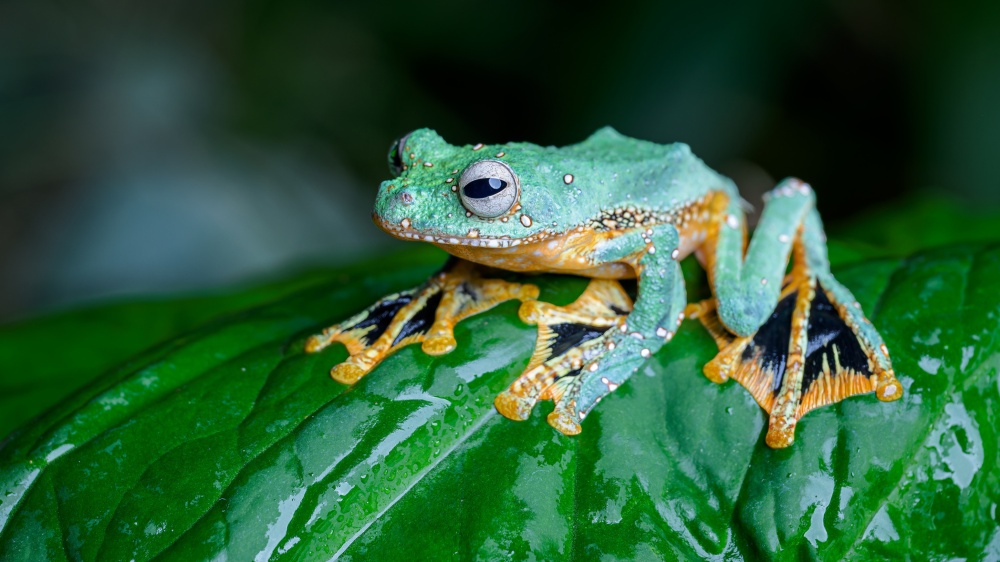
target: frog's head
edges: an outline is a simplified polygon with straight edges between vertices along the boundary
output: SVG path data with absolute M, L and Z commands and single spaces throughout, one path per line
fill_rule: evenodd
M 566 225 L 568 200 L 560 195 L 572 180 L 560 171 L 557 150 L 524 143 L 454 146 L 447 143 L 434 130 L 418 129 L 394 142 L 389 151 L 389 169 L 396 177 L 381 184 L 373 214 L 376 225 L 397 238 L 427 241 L 446 246 L 507 247 L 535 239 L 540 234 Z

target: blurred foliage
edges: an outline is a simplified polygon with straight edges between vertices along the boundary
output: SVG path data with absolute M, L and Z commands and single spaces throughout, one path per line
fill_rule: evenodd
M 974 207 L 937 195 L 922 194 L 872 208 L 838 224 L 830 233 L 839 247 L 850 247 L 862 256 L 905 256 L 921 249 L 958 243 L 995 242 L 1000 240 L 1000 209 L 993 207 Z
M 738 159 L 753 161 L 774 176 L 797 174 L 827 190 L 830 209 L 849 209 L 832 195 L 866 195 L 863 201 L 884 200 L 910 186 L 931 186 L 976 196 L 1000 196 L 992 158 L 1000 128 L 1000 75 L 980 71 L 1000 50 L 1000 8 L 995 2 L 938 3 L 847 0 L 806 3 L 783 0 L 728 5 L 642 1 L 616 11 L 599 2 L 560 3 L 511 0 L 499 7 L 448 0 L 415 6 L 405 2 L 182 2 L 136 5 L 119 2 L 9 2 L 0 7 L 5 135 L 1 139 L 5 188 L 35 179 L 54 163 L 86 167 L 86 140 L 59 138 L 73 124 L 74 104 L 99 79 L 104 58 L 173 58 L 199 78 L 190 88 L 200 101 L 192 110 L 211 127 L 293 143 L 313 142 L 346 156 L 368 187 L 384 176 L 383 154 L 391 138 L 414 127 L 431 126 L 458 142 L 520 140 L 559 144 L 575 141 L 608 123 L 631 135 L 658 141 L 685 140 L 715 165 Z M 174 100 L 148 100 L 168 110 Z
M 822 214 L 832 224 L 870 206 L 889 205 L 911 190 L 929 190 L 979 204 L 1000 202 L 995 150 L 1000 143 L 1000 74 L 987 71 L 1000 56 L 1000 4 L 984 0 L 957 3 L 833 0 L 805 3 L 788 0 L 718 4 L 643 0 L 619 7 L 602 2 L 537 2 L 513 0 L 496 5 L 449 0 L 418 5 L 399 1 L 193 2 L 150 3 L 22 1 L 0 3 L 0 253 L 0 311 L 33 309 L 108 277 L 149 272 L 139 290 L 164 290 L 224 282 L 223 265 L 242 275 L 280 266 L 282 252 L 293 260 L 371 251 L 383 238 L 367 221 L 374 186 L 386 176 L 384 156 L 391 139 L 416 127 L 432 126 L 453 142 L 527 140 L 544 144 L 571 144 L 604 124 L 649 141 L 687 141 L 709 164 L 734 177 L 752 204 L 776 179 L 793 174 L 816 186 Z M 136 220 L 119 225 L 101 214 L 142 185 L 166 198 L 190 191 L 210 193 L 227 181 L 233 192 L 224 199 L 186 195 L 174 207 L 192 209 L 213 204 L 219 231 L 168 224 L 145 245 L 158 252 L 179 231 L 213 241 L 162 250 L 166 271 L 136 258 L 137 249 L 108 240 L 147 240 L 133 230 L 156 222 L 128 205 L 120 212 Z M 311 192 L 290 188 L 303 175 L 324 194 L 324 207 Z M 91 230 L 75 224 L 78 215 L 95 217 Z M 281 198 L 303 200 L 276 214 Z M 252 204 L 269 210 L 268 214 L 237 212 Z M 175 285 L 155 285 L 169 276 Z M 213 253 L 189 257 L 211 246 Z M 108 184 L 118 188 L 96 196 Z

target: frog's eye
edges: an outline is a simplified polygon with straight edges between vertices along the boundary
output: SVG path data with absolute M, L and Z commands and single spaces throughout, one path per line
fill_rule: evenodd
M 459 191 L 462 203 L 469 211 L 482 218 L 493 218 L 501 216 L 509 211 L 517 200 L 519 188 L 518 178 L 506 163 L 495 160 L 482 160 L 469 165 L 462 173 L 459 180 Z
M 408 133 L 393 142 L 389 149 L 388 156 L 388 163 L 390 171 L 394 177 L 400 176 L 405 168 L 403 160 L 403 155 L 405 151 L 406 142 L 411 133 Z

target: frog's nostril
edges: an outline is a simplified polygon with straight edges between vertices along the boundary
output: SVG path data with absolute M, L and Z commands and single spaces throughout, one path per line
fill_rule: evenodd
M 402 191 L 398 196 L 399 201 L 404 205 L 409 205 L 413 203 L 413 197 L 408 191 Z

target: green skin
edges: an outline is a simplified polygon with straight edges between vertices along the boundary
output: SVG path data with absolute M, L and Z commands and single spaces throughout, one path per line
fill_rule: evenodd
M 503 250 L 489 247 L 489 239 L 520 241 L 533 236 L 568 233 L 606 212 L 629 207 L 668 215 L 718 190 L 727 193 L 730 203 L 714 249 L 716 266 L 712 288 L 717 299 L 720 320 L 737 336 L 753 335 L 775 309 L 795 236 L 801 230 L 809 272 L 842 303 L 856 303 L 854 297 L 830 275 L 824 236 L 811 188 L 797 179 L 786 179 L 770 192 L 752 239 L 744 256 L 744 217 L 735 183 L 709 168 L 682 143 L 664 145 L 628 138 L 606 127 L 579 144 L 558 148 L 519 143 L 471 147 L 450 145 L 432 130 L 422 129 L 410 133 L 401 159 L 408 168 L 396 179 L 381 183 L 374 211 L 375 221 L 393 236 L 431 242 L 465 259 L 501 268 L 492 254 Z M 632 228 L 623 235 L 595 246 L 586 258 L 589 270 L 554 262 L 546 264 L 543 256 L 529 266 L 511 265 L 508 269 L 574 273 L 593 276 L 614 276 L 599 267 L 626 261 L 639 264 L 634 273 L 640 283 L 634 310 L 627 316 L 626 329 L 611 336 L 614 347 L 592 361 L 556 405 L 555 412 L 569 425 L 577 423 L 604 396 L 635 373 L 649 355 L 655 353 L 677 329 L 685 306 L 685 287 L 678 262 L 703 242 L 682 239 L 674 225 L 665 222 L 650 228 Z M 479 160 L 503 160 L 520 179 L 520 209 L 508 215 L 507 222 L 470 215 L 453 188 L 461 172 Z M 880 336 L 856 306 L 848 306 L 852 323 L 872 349 L 884 349 Z M 888 358 L 875 355 L 882 368 L 891 369 Z M 472 228 L 480 233 L 477 239 L 466 238 Z M 406 234 L 394 225 L 406 224 Z M 477 244 L 475 253 L 466 247 Z

